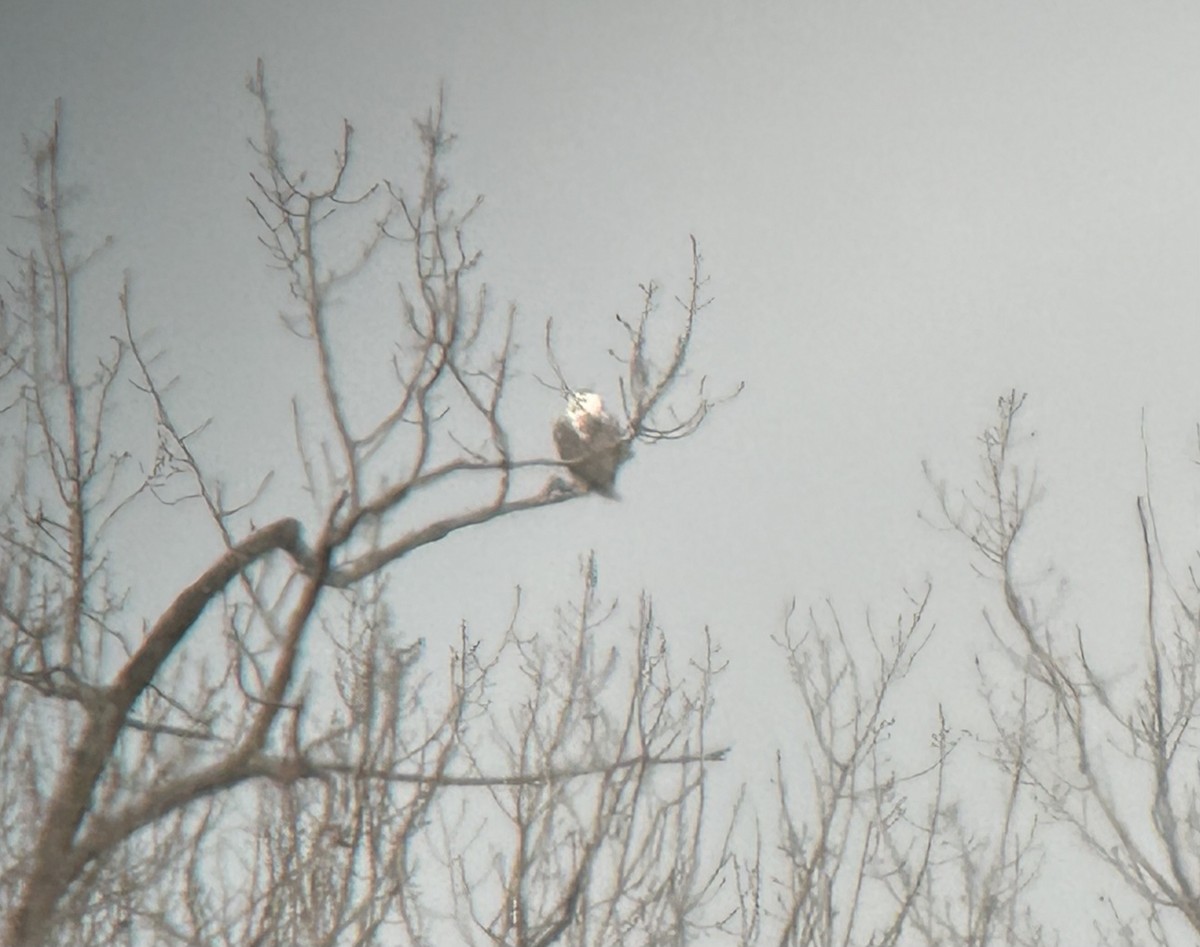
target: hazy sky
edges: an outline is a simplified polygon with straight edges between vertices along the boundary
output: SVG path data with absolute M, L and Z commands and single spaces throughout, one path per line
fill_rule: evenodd
M 326 166 L 344 116 L 359 132 L 363 172 L 404 179 L 415 167 L 410 118 L 426 109 L 444 81 L 450 121 L 460 137 L 452 166 L 457 186 L 487 198 L 476 236 L 496 298 L 519 303 L 533 360 L 540 324 L 554 315 L 579 382 L 615 396 L 615 377 L 602 349 L 619 341 L 612 313 L 637 309 L 637 282 L 657 277 L 673 292 L 684 289 L 690 233 L 701 242 L 714 294 L 696 349 L 697 367 L 719 387 L 746 380 L 746 393 L 690 442 L 644 450 L 622 475 L 620 504 L 591 500 L 446 542 L 405 566 L 397 580 L 410 592 L 453 570 L 463 581 L 404 601 L 413 632 L 436 638 L 467 617 L 481 634 L 501 625 L 516 581 L 545 605 L 572 591 L 578 555 L 595 547 L 607 589 L 629 600 L 642 586 L 654 592 L 667 632 L 685 638 L 710 623 L 734 664 L 720 698 L 726 733 L 752 722 L 763 746 L 786 742 L 789 723 L 772 709 L 784 688 L 770 638 L 791 595 L 806 605 L 831 595 L 852 619 L 871 606 L 891 615 L 905 587 L 933 578 L 940 647 L 925 668 L 932 685 L 957 674 L 988 639 L 978 617 L 983 587 L 962 564 L 964 549 L 916 518 L 932 507 L 920 463 L 970 474 L 976 434 L 990 420 L 996 396 L 1012 386 L 1029 391 L 1047 500 L 1036 528 L 1069 584 L 1067 612 L 1082 616 L 1096 641 L 1118 633 L 1139 588 L 1133 497 L 1143 490 L 1142 411 L 1156 483 L 1176 512 L 1168 532 L 1185 548 L 1197 533 L 1196 424 L 1200 406 L 1200 6 L 1109 3 L 290 2 L 215 2 L 0 0 L 0 243 L 17 242 L 23 134 L 47 129 L 56 95 L 64 97 L 71 178 L 85 190 L 77 219 L 82 237 L 116 236 L 84 314 L 106 327 L 122 268 L 131 270 L 139 324 L 156 327 L 194 418 L 216 417 L 206 448 L 221 469 L 267 470 L 287 398 L 271 396 L 275 365 L 306 357 L 276 327 L 284 287 L 269 276 L 246 202 L 255 114 L 243 80 L 263 56 L 286 138 L 296 156 Z M 561 407 L 548 391 L 520 427 L 535 439 Z

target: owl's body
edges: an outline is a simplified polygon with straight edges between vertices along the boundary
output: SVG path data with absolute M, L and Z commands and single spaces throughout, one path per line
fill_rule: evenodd
M 556 422 L 553 433 L 558 454 L 574 475 L 592 491 L 608 497 L 614 497 L 613 489 L 617 470 L 629 453 L 629 441 L 615 420 L 605 412 L 600 396 L 590 391 L 569 392 L 567 413 Z

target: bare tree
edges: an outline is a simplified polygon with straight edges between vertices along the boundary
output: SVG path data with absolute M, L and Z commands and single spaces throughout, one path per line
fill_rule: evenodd
M 291 293 L 284 324 L 312 350 L 312 384 L 293 401 L 298 463 L 315 511 L 254 526 L 249 515 L 269 483 L 241 498 L 207 471 L 198 428 L 185 425 L 144 339 L 127 283 L 107 352 L 88 347 L 77 317 L 80 275 L 92 257 L 71 236 L 59 113 L 49 136 L 32 147 L 31 248 L 13 251 L 14 271 L 0 300 L 0 426 L 5 464 L 0 515 L 0 744 L 0 903 L 6 942 L 241 944 L 428 942 L 445 922 L 480 943 L 682 942 L 707 916 L 723 857 L 698 858 L 705 767 L 722 755 L 704 741 L 714 661 L 703 662 L 691 683 L 675 679 L 646 600 L 627 648 L 597 646 L 594 563 L 575 614 L 559 637 L 522 632 L 516 617 L 502 641 L 487 646 L 464 632 L 446 673 L 434 671 L 422 646 L 397 635 L 387 578 L 410 553 L 462 530 L 585 497 L 587 486 L 564 479 L 561 459 L 517 451 L 506 414 L 517 309 L 495 310 L 477 274 L 481 258 L 468 231 L 479 200 L 457 206 L 440 167 L 451 142 L 440 104 L 416 124 L 425 164 L 411 192 L 384 181 L 352 191 L 354 134 L 348 122 L 325 180 L 289 165 L 260 67 L 248 84 L 263 114 L 252 201 L 263 243 Z M 640 317 L 624 321 L 624 424 L 630 445 L 692 434 L 714 404 L 703 389 L 680 398 L 696 319 L 706 304 L 700 256 L 693 240 L 691 277 L 669 345 L 656 345 L 654 328 L 669 318 L 648 284 Z M 333 316 L 342 292 L 382 273 L 400 287 L 392 323 L 391 390 L 380 405 L 355 401 L 339 346 L 354 323 Z M 132 509 L 192 543 L 211 546 L 211 563 L 155 616 L 137 612 L 145 590 L 121 584 Z M 518 696 L 493 693 L 501 668 L 525 682 Z M 144 421 L 154 452 L 148 455 L 127 432 Z
M 784 652 L 796 696 L 794 704 L 780 710 L 792 736 L 778 757 L 775 774 L 777 826 L 761 834 L 772 841 L 737 865 L 743 943 L 790 945 L 924 945 L 928 947 L 1041 947 L 1055 942 L 1033 916 L 1027 897 L 1041 867 L 1037 840 L 1018 808 L 1025 795 L 1024 763 L 1020 756 L 1006 760 L 1005 779 L 984 823 L 962 813 L 963 795 L 980 796 L 979 778 L 970 772 L 962 744 L 968 735 L 948 723 L 941 707 L 913 701 L 914 686 L 930 693 L 918 666 L 935 631 L 929 609 L 933 589 L 928 585 L 906 605 L 890 627 L 880 627 L 869 614 L 860 627 L 848 627 L 830 603 L 809 611 L 800 628 L 794 602 L 777 643 Z M 935 711 L 929 729 L 920 729 L 920 713 Z
M 988 626 L 1010 663 L 1007 672 L 997 672 L 990 697 L 1000 759 L 1043 813 L 1071 828 L 1085 850 L 1119 877 L 1128 900 L 1102 901 L 1105 923 L 1097 923 L 1098 936 L 1111 943 L 1191 943 L 1200 931 L 1200 807 L 1197 782 L 1200 643 L 1200 587 L 1193 565 L 1178 566 L 1182 582 L 1165 561 L 1149 495 L 1133 502 L 1129 541 L 1138 544 L 1145 570 L 1139 582 L 1145 603 L 1139 635 L 1103 638 L 1106 647 L 1115 643 L 1123 668 L 1115 671 L 1111 664 L 1094 661 L 1101 632 L 1060 619 L 1061 604 L 1045 595 L 1043 578 L 1021 568 L 1028 557 L 1027 523 L 1043 494 L 1025 450 L 1029 435 L 1021 430 L 1025 396 L 1014 391 L 999 399 L 997 421 L 982 434 L 982 475 L 971 489 L 957 490 L 931 475 L 945 521 L 970 541 L 980 570 L 996 580 L 1002 606 L 984 611 Z
M 1027 792 L 1022 759 L 992 758 L 1007 782 L 1002 793 L 988 795 L 986 781 L 966 768 L 964 752 L 956 758 L 955 773 L 967 772 L 965 785 L 957 789 L 940 786 L 942 806 L 936 817 L 936 834 L 923 886 L 916 889 L 907 923 L 915 942 L 935 947 L 962 945 L 969 947 L 1048 947 L 1061 939 L 1034 911 L 1028 899 L 1041 873 L 1043 861 L 1037 819 L 1026 819 L 1023 805 Z M 988 800 L 983 817 L 962 813 L 963 797 L 982 795 Z M 911 872 L 900 859 L 898 875 L 911 879 Z M 943 725 L 941 740 L 948 740 L 948 732 Z
M 804 629 L 793 628 L 794 603 L 779 639 L 798 696 L 793 745 L 776 762 L 778 842 L 758 863 L 752 877 L 767 871 L 773 882 L 765 886 L 764 920 L 754 941 L 792 945 L 901 943 L 916 896 L 925 886 L 941 805 L 941 778 L 949 749 L 942 735 L 937 735 L 931 759 L 899 770 L 887 746 L 895 719 L 891 710 L 897 686 L 909 672 L 930 637 L 924 618 L 930 591 L 927 587 L 890 634 L 882 636 L 869 618 L 864 635 L 869 650 L 865 655 L 830 604 L 820 613 L 810 609 Z M 932 781 L 929 803 L 921 813 L 909 789 L 923 779 Z M 794 754 L 806 757 L 806 772 L 800 776 L 788 758 Z

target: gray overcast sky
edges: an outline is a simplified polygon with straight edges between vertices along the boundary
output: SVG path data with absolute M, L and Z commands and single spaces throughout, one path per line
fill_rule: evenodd
M 86 190 L 77 228 L 86 236 L 116 235 L 110 268 L 96 271 L 95 315 L 105 316 L 123 266 L 133 273 L 139 324 L 157 327 L 197 418 L 217 417 L 207 448 L 224 469 L 268 469 L 287 398 L 264 396 L 273 366 L 302 356 L 276 328 L 283 286 L 268 280 L 245 199 L 255 113 L 242 83 L 262 55 L 291 150 L 315 164 L 328 160 L 343 115 L 359 130 L 363 170 L 401 178 L 415 167 L 410 118 L 430 105 L 442 80 L 459 142 L 452 167 L 459 187 L 488 197 L 477 235 L 497 298 L 517 301 L 528 321 L 531 358 L 539 326 L 553 314 L 576 359 L 567 369 L 612 398 L 613 377 L 599 351 L 616 341 L 612 312 L 636 309 L 638 281 L 659 277 L 672 292 L 683 289 L 690 232 L 700 240 L 715 297 L 696 357 L 718 386 L 746 379 L 747 392 L 692 441 L 647 451 L 622 476 L 620 505 L 593 500 L 441 544 L 399 577 L 411 589 L 452 568 L 474 576 L 467 591 L 408 602 L 407 618 L 422 635 L 468 616 L 482 634 L 517 581 L 546 603 L 569 591 L 579 553 L 596 547 L 607 588 L 628 598 L 643 586 L 654 592 L 667 630 L 681 637 L 710 622 L 735 664 L 722 698 L 734 720 L 760 717 L 777 691 L 757 684 L 777 673 L 770 638 L 791 595 L 808 604 L 831 594 L 852 616 L 871 604 L 890 614 L 904 586 L 934 578 L 943 647 L 925 672 L 939 680 L 988 643 L 962 549 L 916 519 L 930 504 L 920 462 L 969 473 L 975 440 L 1003 389 L 1028 389 L 1048 497 L 1037 528 L 1070 584 L 1068 606 L 1100 640 L 1118 631 L 1139 583 L 1133 497 L 1145 488 L 1139 430 L 1144 408 L 1156 484 L 1177 508 L 1173 540 L 1186 547 L 1196 534 L 1195 423 L 1200 411 L 1200 6 L 1111 3 L 657 3 L 213 2 L 2 0 L 0 21 L 0 238 L 12 245 L 24 166 L 20 135 L 48 128 L 54 97 L 65 98 L 71 175 Z M 538 437 L 559 405 L 545 392 L 522 429 Z M 765 744 L 786 740 L 785 724 L 756 731 Z

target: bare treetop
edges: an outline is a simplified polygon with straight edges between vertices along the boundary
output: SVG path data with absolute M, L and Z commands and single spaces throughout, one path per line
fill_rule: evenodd
M 261 65 L 247 83 L 261 114 L 250 200 L 272 268 L 284 277 L 290 302 L 282 324 L 311 351 L 311 385 L 292 399 L 297 463 L 316 516 L 290 515 L 257 527 L 250 519 L 258 498 L 278 488 L 271 476 L 241 497 L 206 468 L 200 426 L 182 425 L 175 395 L 138 330 L 147 320 L 124 285 L 110 351 L 82 350 L 76 316 L 77 276 L 90 254 L 75 252 L 66 222 L 59 118 L 45 141 L 32 149 L 32 248 L 12 252 L 15 272 L 0 300 L 0 421 L 8 488 L 0 510 L 0 730 L 7 757 L 25 776 L 4 782 L 0 800 L 22 820 L 0 836 L 6 848 L 0 887 L 8 943 L 35 944 L 62 933 L 98 943 L 133 925 L 162 939 L 173 926 L 206 944 L 216 929 L 303 943 L 255 913 L 272 898 L 292 897 L 276 858 L 296 857 L 310 837 L 284 837 L 269 819 L 250 834 L 262 848 L 249 877 L 259 904 L 243 904 L 242 927 L 217 922 L 246 893 L 195 883 L 189 917 L 152 903 L 195 864 L 221 865 L 222 799 L 267 784 L 297 804 L 309 783 L 328 790 L 325 831 L 356 839 L 347 800 L 358 792 L 395 818 L 394 860 L 416 857 L 408 847 L 444 789 L 508 787 L 572 807 L 572 796 L 544 788 L 575 779 L 598 778 L 594 820 L 575 848 L 575 880 L 558 903 L 524 901 L 483 923 L 517 925 L 529 944 L 563 928 L 592 902 L 590 867 L 612 841 L 612 826 L 637 806 L 653 766 L 677 767 L 681 833 L 704 764 L 721 756 L 685 734 L 705 716 L 640 717 L 656 699 L 671 707 L 671 690 L 647 691 L 654 677 L 636 676 L 624 723 L 582 757 L 565 755 L 552 742 L 502 758 L 500 772 L 474 764 L 467 724 L 485 705 L 489 672 L 464 634 L 438 711 L 433 691 L 406 690 L 422 657 L 419 645 L 398 643 L 384 604 L 388 570 L 409 553 L 470 527 L 588 496 L 589 483 L 563 478 L 578 458 L 552 456 L 549 410 L 540 454 L 517 451 L 507 407 L 515 368 L 517 308 L 492 305 L 468 231 L 482 199 L 457 204 L 441 165 L 452 142 L 441 101 L 416 123 L 423 169 L 411 190 L 385 179 L 355 188 L 355 129 L 344 122 L 330 171 L 312 174 L 289 162 Z M 691 292 L 681 297 L 683 324 L 661 357 L 648 340 L 655 294 L 649 288 L 641 321 L 628 324 L 622 442 L 683 436 L 697 429 L 712 406 L 701 383 L 691 402 L 671 402 L 685 373 L 704 281 L 694 240 Z M 206 541 L 178 518 L 184 508 L 201 509 L 220 541 L 209 564 L 156 615 L 138 615 L 115 580 L 124 551 L 139 540 L 123 517 L 137 503 L 156 511 L 159 526 L 189 543 Z M 388 385 L 364 399 L 354 383 L 363 368 L 345 353 L 356 328 L 352 288 L 381 279 L 395 289 L 390 335 L 375 347 L 391 368 Z M 109 394 L 129 382 L 152 432 L 153 457 L 113 448 L 115 432 L 133 416 Z M 378 836 L 351 844 L 353 857 L 329 868 L 354 876 L 379 868 Z M 389 908 L 416 937 L 420 910 L 407 889 L 390 887 Z M 335 939 L 369 902 L 347 894 L 322 936 Z M 129 864 L 144 857 L 161 866 L 165 886 L 129 886 Z M 347 658 L 347 676 L 331 678 L 327 662 L 351 640 L 361 641 L 372 661 Z M 589 642 L 581 640 L 574 665 L 579 687 L 590 686 Z M 588 725 L 563 708 L 555 740 Z M 505 875 L 506 883 L 533 884 L 533 861 Z M 535 658 L 534 644 L 514 636 L 505 647 Z M 537 822 L 516 817 L 516 830 L 531 831 Z M 650 864 L 626 854 L 631 873 Z M 535 699 L 549 699 L 549 677 Z

